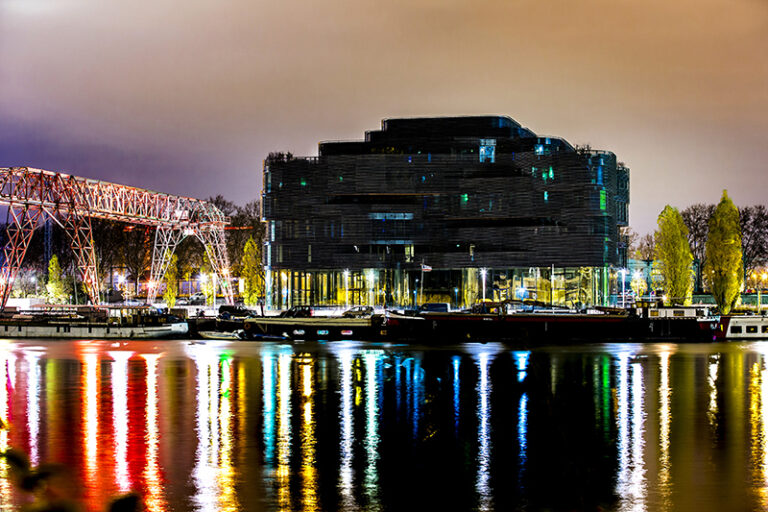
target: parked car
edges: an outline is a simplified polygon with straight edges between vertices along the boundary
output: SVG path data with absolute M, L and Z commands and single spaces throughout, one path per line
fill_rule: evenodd
M 188 303 L 190 305 L 206 305 L 206 295 L 202 292 L 195 292 L 189 296 Z
M 280 317 L 299 318 L 304 318 L 313 316 L 313 309 L 309 306 L 294 306 L 289 309 L 280 313 L 279 315 Z
M 446 312 L 450 311 L 450 305 L 447 303 L 424 303 L 419 307 L 419 311 L 424 312 Z
M 342 317 L 349 318 L 363 318 L 370 317 L 374 312 L 373 307 L 369 306 L 356 306 L 342 313 Z

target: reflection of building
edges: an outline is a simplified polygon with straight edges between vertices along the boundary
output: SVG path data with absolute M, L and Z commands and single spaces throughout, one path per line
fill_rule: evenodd
M 321 143 L 318 157 L 300 158 L 272 153 L 264 165 L 264 212 L 268 233 L 265 252 L 269 306 L 279 308 L 297 304 L 343 304 L 404 305 L 427 301 L 467 304 L 484 297 L 498 299 L 526 296 L 554 303 L 590 303 L 607 301 L 610 267 L 625 266 L 625 251 L 618 228 L 627 225 L 629 171 L 609 152 L 577 150 L 563 139 L 540 137 L 507 117 L 478 117 L 395 119 L 382 121 L 382 130 L 367 132 L 365 141 Z

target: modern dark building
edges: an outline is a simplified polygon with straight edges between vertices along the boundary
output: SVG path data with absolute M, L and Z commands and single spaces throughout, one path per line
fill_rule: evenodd
M 617 269 L 626 267 L 626 249 L 619 229 L 628 224 L 629 170 L 610 152 L 573 147 L 564 139 L 539 136 L 506 116 L 386 119 L 379 130 L 367 132 L 364 141 L 320 143 L 318 157 L 300 158 L 280 153 L 271 153 L 264 164 L 263 202 L 267 233 L 265 256 L 268 307 L 281 308 L 301 304 L 407 306 L 427 302 L 446 302 L 462 307 L 482 299 L 529 298 L 552 304 L 608 304 Z

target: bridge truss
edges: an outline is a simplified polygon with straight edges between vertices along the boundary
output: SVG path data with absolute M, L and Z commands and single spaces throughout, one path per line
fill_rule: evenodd
M 229 221 L 216 206 L 209 202 L 196 199 L 174 196 L 128 186 L 27 167 L 0 168 L 0 203 L 8 207 L 10 221 L 7 227 L 8 241 L 3 250 L 4 259 L 0 273 L 0 307 L 4 308 L 34 232 L 40 222 L 49 219 L 65 229 L 77 262 L 79 272 L 92 304 L 99 304 L 99 284 L 91 225 L 92 218 L 156 227 L 147 301 L 151 304 L 156 298 L 159 284 L 164 276 L 176 247 L 187 236 L 194 235 L 200 240 L 222 287 L 227 303 L 232 304 L 234 300 L 224 234 L 224 228 Z

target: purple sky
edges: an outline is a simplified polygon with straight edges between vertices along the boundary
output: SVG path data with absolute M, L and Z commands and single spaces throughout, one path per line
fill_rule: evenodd
M 404 116 L 504 114 L 540 134 L 561 136 L 573 143 L 614 151 L 631 169 L 631 224 L 640 234 L 650 231 L 665 203 L 682 208 L 696 202 L 717 202 L 724 188 L 739 206 L 764 203 L 768 180 L 768 0 L 415 0 L 306 2 L 294 0 L 132 0 L 126 3 L 91 0 L 0 0 L 0 167 L 27 165 L 197 197 L 220 194 L 242 205 L 260 194 L 262 160 L 269 151 L 290 151 L 299 155 L 315 155 L 319 140 L 360 139 L 366 130 L 379 128 L 381 118 Z

